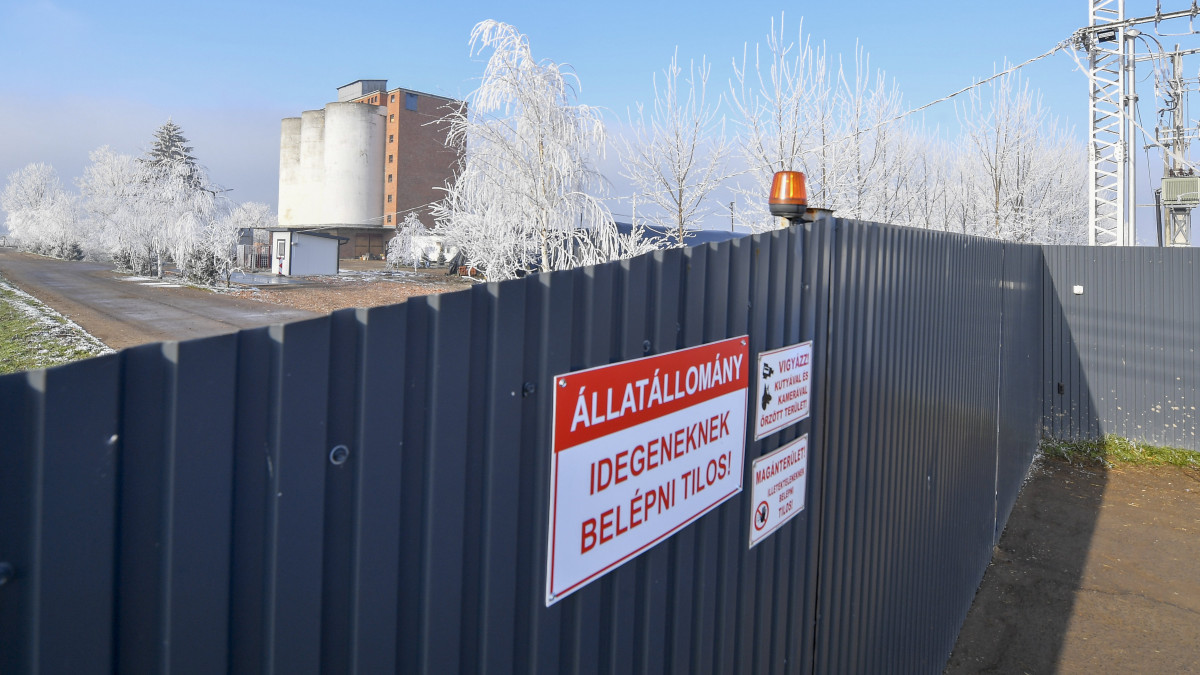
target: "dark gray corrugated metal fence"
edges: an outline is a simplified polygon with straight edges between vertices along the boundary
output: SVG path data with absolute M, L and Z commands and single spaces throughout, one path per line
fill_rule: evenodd
M 727 672 L 936 671 L 944 663 L 1032 453 L 1040 420 L 1039 381 L 1041 257 L 1038 249 L 941 234 L 840 221 L 408 301 L 398 306 L 335 313 L 329 317 L 178 344 L 150 345 L 55 369 L 1 378 L 0 554 L 18 573 L 0 592 L 0 671 L 403 672 Z M 748 550 L 749 496 L 734 498 L 667 541 L 550 608 L 544 606 L 552 377 L 556 374 L 745 334 L 752 353 L 815 338 L 812 418 L 760 442 L 747 439 L 746 462 L 810 432 L 807 508 L 766 542 Z
M 945 663 L 1037 444 L 1037 405 L 1027 402 L 1038 393 L 1040 266 L 1036 248 L 955 235 L 935 236 L 918 230 L 872 225 L 842 227 L 833 249 L 832 308 L 827 335 L 824 467 L 815 672 L 939 672 Z
M 1200 451 L 1200 441 L 1196 436 L 1200 373 L 1200 248 L 1095 248 L 1046 246 L 1045 300 L 1047 327 L 1045 398 L 1045 425 L 1048 436 L 1071 439 L 1113 434 L 1140 441 Z M 1074 294 L 1074 286 L 1081 286 L 1082 294 Z

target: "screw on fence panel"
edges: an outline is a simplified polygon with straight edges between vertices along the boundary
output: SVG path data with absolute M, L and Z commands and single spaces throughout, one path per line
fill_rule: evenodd
M 345 445 L 336 445 L 330 452 L 329 459 L 332 464 L 340 466 L 346 462 L 350 453 L 349 448 Z

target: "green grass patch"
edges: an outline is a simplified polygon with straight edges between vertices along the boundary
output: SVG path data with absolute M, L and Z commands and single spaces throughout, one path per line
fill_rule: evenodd
M 59 365 L 113 351 L 78 326 L 39 301 L 0 278 L 0 374 L 4 374 Z
M 1200 468 L 1200 453 L 1179 448 L 1153 446 L 1110 435 L 1100 439 L 1072 441 L 1044 439 L 1039 446 L 1044 456 L 1074 464 L 1078 464 L 1111 467 L 1123 465 L 1128 466 L 1163 466 L 1168 465 L 1189 468 Z

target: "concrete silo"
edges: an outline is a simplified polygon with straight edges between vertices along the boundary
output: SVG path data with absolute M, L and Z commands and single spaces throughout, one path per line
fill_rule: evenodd
M 326 112 L 322 110 L 303 111 L 301 118 L 300 164 L 298 196 L 299 207 L 295 210 L 294 225 L 311 225 L 324 223 L 322 206 L 325 164 L 325 122 Z
M 302 199 L 301 178 L 301 117 L 283 118 L 281 127 L 278 206 L 279 224 L 285 226 L 298 224 L 302 221 L 297 220 Z
M 338 101 L 284 120 L 281 129 L 279 197 L 279 226 L 295 230 L 319 229 L 347 239 L 339 248 L 340 257 L 379 257 L 402 215 L 412 210 L 427 214 L 429 203 L 441 197 L 435 189 L 452 179 L 461 150 L 444 147 L 445 131 L 425 124 L 459 103 L 450 99 L 404 89 L 386 90 L 387 80 L 357 80 L 338 89 Z
M 360 103 L 338 102 L 326 104 L 324 118 L 324 190 L 315 194 L 323 195 L 322 224 L 377 226 L 382 225 L 384 185 L 380 178 L 383 174 L 386 125 L 386 107 Z

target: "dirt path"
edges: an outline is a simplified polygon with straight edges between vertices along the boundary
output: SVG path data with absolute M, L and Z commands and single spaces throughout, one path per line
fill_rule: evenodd
M 1020 497 L 961 632 L 946 673 L 1200 673 L 1200 471 L 1175 468 L 1083 468 L 1046 460 L 1035 471 Z
M 110 347 L 116 349 L 157 341 L 183 340 L 313 317 L 317 313 L 253 300 L 235 298 L 193 288 L 164 284 L 155 280 L 139 279 L 115 273 L 109 265 L 85 262 L 68 262 L 21 253 L 11 248 L 0 248 L 0 275 L 67 317 Z

